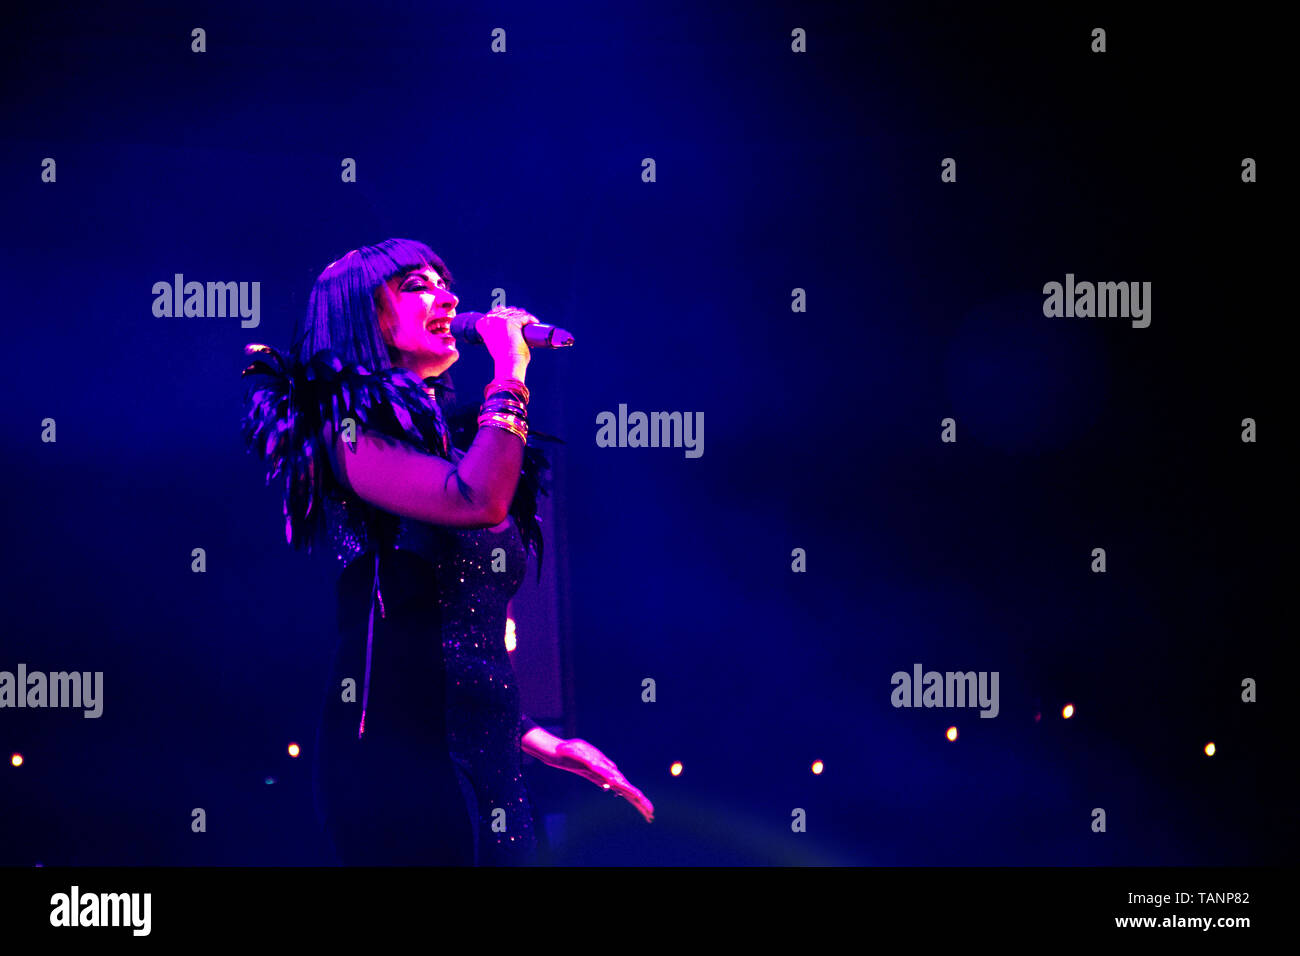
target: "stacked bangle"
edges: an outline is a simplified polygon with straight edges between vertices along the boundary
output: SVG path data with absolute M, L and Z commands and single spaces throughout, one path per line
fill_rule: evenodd
M 514 434 L 526 443 L 527 439 L 527 424 L 515 416 L 498 413 L 484 413 L 478 417 L 478 426 L 483 427 L 497 427 L 509 431 Z
M 506 391 L 516 394 L 525 405 L 531 397 L 528 388 L 520 380 L 513 378 L 495 379 L 485 386 L 484 393 L 485 401 L 493 392 Z
M 506 398 L 495 396 L 482 404 L 483 411 L 490 411 L 511 414 L 526 420 L 527 416 L 526 406 L 512 398 Z
M 485 399 L 478 420 L 479 427 L 497 427 L 511 432 L 526 443 L 527 439 L 527 403 L 530 397 L 528 389 L 517 378 L 492 381 L 485 389 Z

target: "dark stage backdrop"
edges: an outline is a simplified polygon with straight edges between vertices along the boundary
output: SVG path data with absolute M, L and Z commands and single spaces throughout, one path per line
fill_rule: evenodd
M 574 350 L 533 356 L 534 427 L 562 436 L 547 561 L 525 683 L 550 724 L 598 745 L 657 805 L 654 824 L 580 778 L 531 762 L 526 769 L 549 861 L 564 864 L 1201 864 L 1278 862 L 1294 849 L 1295 819 L 1278 784 L 1287 618 L 1281 615 L 1289 370 L 1278 189 L 1287 172 L 1276 144 L 1279 29 L 1263 16 L 1136 15 L 1124 5 L 1073 4 L 1033 13 L 907 5 L 905 11 L 848 3 L 223 4 L 39 5 L 5 15 L 3 74 L 4 504 L 6 534 L 0 670 L 102 672 L 102 711 L 0 707 L 0 864 L 318 864 L 326 859 L 309 800 L 309 747 L 332 640 L 333 559 L 289 551 L 276 498 L 240 445 L 242 345 L 287 345 L 316 274 L 347 250 L 395 236 L 427 241 L 455 272 L 462 310 L 487 311 L 495 294 L 575 333 Z M 153 287 L 176 277 L 257 287 L 255 316 L 156 318 Z M 605 447 L 597 420 L 622 408 L 702 421 L 702 446 Z M 925 695 L 928 672 L 973 674 L 977 700 Z M 491 371 L 484 354 L 467 354 L 452 374 L 471 395 Z

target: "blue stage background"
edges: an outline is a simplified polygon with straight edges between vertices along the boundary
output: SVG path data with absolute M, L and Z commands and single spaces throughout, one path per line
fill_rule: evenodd
M 279 507 L 238 435 L 244 343 L 288 344 L 318 271 L 350 248 L 395 236 L 427 241 L 455 273 L 462 310 L 486 311 L 493 290 L 578 337 L 572 352 L 533 356 L 534 427 L 564 436 L 559 494 L 576 707 L 571 730 L 604 750 L 657 805 L 654 824 L 581 779 L 531 762 L 527 774 L 551 862 L 563 864 L 1131 865 L 1280 863 L 1294 848 L 1295 822 L 1271 769 L 1281 763 L 1283 389 L 1280 255 L 1268 237 L 1281 170 L 1265 96 L 1275 69 L 1260 24 L 1143 18 L 1090 4 L 1034 16 L 932 6 L 890 12 L 845 4 L 495 4 L 489 8 L 389 2 L 369 5 L 157 4 L 116 11 L 46 4 L 16 15 L 3 42 L 6 337 L 4 498 L 8 533 L 0 669 L 104 671 L 104 712 L 0 710 L 0 864 L 324 864 L 328 855 L 311 813 L 309 760 L 285 755 L 287 741 L 310 743 L 333 636 L 332 595 L 333 561 L 286 548 Z M 1000 672 L 1000 713 L 891 707 L 891 674 L 927 668 Z M 1151 281 L 1152 321 L 1044 318 L 1042 285 L 1070 274 L 1087 281 Z M 704 412 L 704 450 L 596 447 L 596 415 L 628 409 Z M 261 322 L 152 316 L 154 282 L 260 281 Z M 452 373 L 468 393 L 488 379 L 485 356 L 468 354 Z M 1089 52 L 1092 27 L 1107 27 L 1110 51 Z M 1240 182 L 1246 156 L 1260 160 L 1260 183 Z M 189 52 L 193 27 L 207 30 L 208 53 Z M 1259 681 L 1259 703 L 1241 702 L 1242 679 Z M 1245 417 L 1260 423 L 1257 444 L 1239 440 Z M 190 832 L 192 808 L 206 808 L 208 832 Z M 1091 573 L 1092 548 L 1106 548 L 1107 573 Z M 356 159 L 358 182 L 339 181 L 343 158 Z M 791 832 L 792 809 L 807 810 L 808 833 Z M 940 182 L 943 158 L 957 159 L 957 182 Z M 945 417 L 957 420 L 958 442 L 939 441 Z M 791 52 L 793 28 L 807 30 L 807 53 Z M 57 160 L 57 183 L 41 182 L 43 158 Z M 793 548 L 807 550 L 807 573 L 791 572 Z M 490 52 L 495 27 L 506 29 L 507 53 Z M 206 549 L 207 572 L 190 571 L 194 547 Z M 39 440 L 44 419 L 57 421 L 57 443 Z

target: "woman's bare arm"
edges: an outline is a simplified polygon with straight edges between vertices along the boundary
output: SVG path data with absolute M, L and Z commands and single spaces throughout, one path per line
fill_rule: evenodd
M 358 431 L 356 441 L 350 445 L 327 424 L 324 437 L 331 450 L 331 464 L 340 483 L 362 499 L 392 513 L 437 525 L 466 528 L 490 527 L 504 521 L 518 483 L 524 455 L 524 443 L 510 432 L 494 427 L 481 427 L 460 463 L 453 463 L 375 434 Z
M 524 442 L 511 432 L 495 427 L 482 427 L 460 461 L 453 463 L 375 434 L 358 433 L 355 442 L 347 443 L 327 425 L 324 435 L 334 473 L 340 483 L 362 499 L 391 513 L 442 526 L 472 528 L 496 526 L 505 520 L 519 480 L 524 456 Z M 537 318 L 518 308 L 495 308 L 476 322 L 476 328 L 494 359 L 495 380 L 513 378 L 522 383 L 531 354 L 521 334 L 521 326 L 538 322 Z

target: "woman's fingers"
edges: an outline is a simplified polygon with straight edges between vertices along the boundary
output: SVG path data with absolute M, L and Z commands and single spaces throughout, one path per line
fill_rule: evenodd
M 648 822 L 652 822 L 654 813 L 653 805 L 638 788 L 633 785 L 619 773 L 616 778 L 603 783 L 604 788 L 611 790 L 626 800 L 638 810 Z
M 620 780 L 612 785 L 612 789 L 636 808 L 648 821 L 652 821 L 654 811 L 653 804 L 645 797 L 644 793 L 625 779 Z
M 653 822 L 654 806 L 640 790 L 630 783 L 613 761 L 588 742 L 580 739 L 572 739 L 563 743 L 558 752 L 566 763 L 577 764 L 572 769 L 605 790 L 612 791 L 632 804 L 648 822 Z
M 535 316 L 523 309 L 515 307 L 502 306 L 493 308 L 488 314 L 495 314 L 508 319 L 519 319 L 526 322 L 534 322 L 538 321 Z
M 647 822 L 652 822 L 654 811 L 653 805 L 645 797 L 643 793 L 633 786 L 630 792 L 622 795 L 646 818 Z

